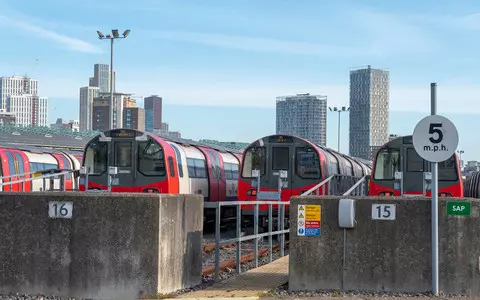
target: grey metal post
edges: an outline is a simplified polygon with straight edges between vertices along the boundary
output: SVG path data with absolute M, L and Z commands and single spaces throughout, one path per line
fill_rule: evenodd
M 215 212 L 215 245 L 216 243 L 215 252 L 215 281 L 219 281 L 219 273 L 220 253 L 220 242 L 221 238 L 220 237 L 221 233 L 220 229 L 221 221 L 221 207 L 220 203 L 217 203 L 218 206 L 216 207 Z
M 432 290 L 433 294 L 438 295 L 439 291 L 439 265 L 438 233 L 438 164 L 432 161 L 431 166 L 432 179 L 431 186 L 431 196 L 432 206 L 431 216 L 432 242 Z M 436 89 L 437 83 L 431 83 L 431 115 L 436 115 Z
M 255 237 L 254 242 L 254 265 L 256 269 L 258 266 L 258 228 L 259 208 L 259 204 L 257 203 L 255 204 L 254 205 L 254 233 Z
M 114 38 L 111 38 L 111 48 L 110 67 L 110 106 L 111 104 L 110 113 L 110 129 L 114 129 L 114 124 L 113 120 L 114 112 L 113 114 L 114 109 L 113 90 L 113 84 L 114 80 L 113 71 L 113 52 Z
M 237 215 L 236 226 L 236 235 L 237 239 L 236 246 L 237 251 L 236 252 L 236 264 L 237 274 L 241 274 L 241 241 L 239 240 L 241 236 L 241 205 L 237 205 L 237 210 L 236 217 Z
M 340 152 L 340 126 L 341 114 L 341 110 L 339 110 L 338 113 L 338 132 L 337 151 Z

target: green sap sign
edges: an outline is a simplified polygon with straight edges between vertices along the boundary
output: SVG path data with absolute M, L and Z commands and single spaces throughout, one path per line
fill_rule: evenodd
M 447 202 L 447 215 L 456 215 L 469 216 L 471 211 L 471 206 L 470 202 L 448 201 L 450 202 Z

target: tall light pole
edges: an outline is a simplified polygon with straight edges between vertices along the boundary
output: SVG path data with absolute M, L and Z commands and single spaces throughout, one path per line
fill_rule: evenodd
M 349 111 L 350 108 L 345 106 L 339 107 L 337 107 L 333 106 L 335 107 L 329 107 L 330 112 L 331 111 L 338 112 L 338 135 L 337 139 L 338 139 L 337 143 L 338 143 L 337 147 L 337 151 L 340 152 L 340 114 L 343 112 Z
M 123 34 L 123 36 L 119 36 L 119 33 L 117 29 L 112 29 L 112 34 L 107 34 L 106 36 L 101 32 L 97 30 L 98 37 L 100 40 L 104 40 L 108 39 L 111 41 L 110 66 L 110 129 L 113 129 L 114 104 L 113 97 L 113 49 L 114 39 L 124 39 L 129 35 L 130 31 L 129 29 L 125 30 Z

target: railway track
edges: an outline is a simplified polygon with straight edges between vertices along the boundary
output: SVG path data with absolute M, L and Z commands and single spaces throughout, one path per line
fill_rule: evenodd
M 229 277 L 233 273 L 236 268 L 236 254 L 237 252 L 236 243 L 221 243 L 220 250 L 220 259 L 219 270 L 221 274 L 221 278 Z M 215 251 L 216 247 L 214 234 L 205 234 L 202 248 L 203 254 L 202 275 L 206 278 L 213 276 L 215 271 Z M 240 242 L 242 243 L 240 248 L 241 254 L 240 260 L 242 271 L 243 272 L 254 267 L 254 240 Z M 258 238 L 258 267 L 270 261 L 269 256 L 269 248 L 268 237 Z M 280 257 L 280 244 L 278 236 L 272 236 L 272 261 Z M 221 240 L 232 238 L 236 236 L 236 229 L 221 231 Z M 288 237 L 285 235 L 285 255 L 288 255 Z

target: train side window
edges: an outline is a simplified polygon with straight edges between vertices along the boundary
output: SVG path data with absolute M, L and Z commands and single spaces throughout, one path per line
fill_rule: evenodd
M 260 176 L 263 176 L 265 174 L 266 166 L 266 147 L 252 147 L 247 150 L 243 159 L 242 176 L 244 178 L 252 178 L 252 170 L 256 169 L 260 171 Z
M 235 179 L 233 177 L 232 170 L 233 164 L 229 163 L 224 163 L 224 167 L 225 177 L 226 180 L 231 180 Z
M 238 178 L 238 171 L 239 165 L 235 164 L 231 164 L 232 168 L 232 178 L 233 180 L 237 180 Z
M 84 160 L 84 166 L 90 166 L 90 174 L 95 175 L 99 175 L 105 173 L 107 169 L 107 148 L 108 146 L 106 142 L 100 142 L 97 138 L 89 143 L 86 150 Z
M 216 168 L 218 176 L 217 178 L 220 180 L 222 180 L 222 174 L 220 166 L 220 158 L 218 153 L 211 151 L 213 152 L 212 154 L 214 157 L 216 161 Z
M 289 152 L 290 152 L 288 147 L 273 147 L 272 150 L 272 170 L 289 170 Z
M 195 170 L 196 178 L 207 178 L 206 164 L 206 160 L 196 159 L 194 160 L 195 166 Z
M 150 140 L 147 142 L 138 142 L 138 168 L 139 172 L 147 176 L 166 176 L 166 169 L 163 149 L 160 144 L 154 140 Z
M 44 163 L 43 165 L 42 163 L 43 169 L 44 170 L 58 169 L 59 167 L 59 165 L 57 164 Z
M 420 157 L 414 148 L 407 148 L 407 172 L 423 172 L 424 170 L 424 159 Z
M 220 161 L 218 155 L 214 151 L 210 150 L 208 150 L 210 158 L 212 162 L 212 165 L 213 171 L 215 175 L 215 179 L 219 179 L 220 180 L 222 179 L 221 174 L 220 165 Z
M 115 155 L 114 166 L 123 167 L 131 167 L 132 165 L 132 142 L 115 142 Z
M 179 177 L 182 178 L 183 178 L 183 168 L 181 156 L 180 152 L 176 145 L 170 144 L 174 150 L 174 151 L 176 155 L 177 162 L 178 168 Z
M 452 155 L 450 158 L 445 161 L 441 162 L 438 163 L 438 180 L 441 181 L 457 181 L 458 179 L 458 171 L 456 163 L 455 155 Z
M 295 162 L 295 171 L 298 176 L 303 179 L 320 179 L 320 169 L 319 158 L 317 152 L 312 148 L 300 147 L 296 149 Z
M 30 172 L 35 172 L 39 171 L 39 168 L 37 163 L 30 163 Z
M 170 175 L 172 178 L 175 177 L 174 166 L 173 158 L 174 157 L 170 156 L 168 158 L 169 167 L 170 171 Z
M 9 151 L 5 151 L 7 158 L 10 171 L 10 175 L 18 175 L 18 171 L 16 167 L 15 168 L 15 163 L 12 155 Z
M 384 148 L 377 153 L 375 164 L 375 168 L 374 179 L 377 180 L 394 180 L 395 171 L 400 171 L 400 152 L 398 149 Z
M 207 154 L 211 163 L 212 172 L 213 176 L 214 179 L 218 179 L 218 175 L 216 167 L 216 161 L 213 154 L 212 154 L 210 150 L 206 150 Z M 207 161 L 206 162 L 208 165 Z
M 18 153 L 13 153 L 16 158 L 18 162 L 19 173 L 20 175 L 24 175 L 25 177 L 24 173 L 25 175 L 24 166 L 24 162 L 22 156 Z
M 195 164 L 194 159 L 190 158 L 187 158 L 188 174 L 189 177 L 192 178 L 196 178 L 195 169 Z

